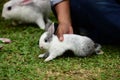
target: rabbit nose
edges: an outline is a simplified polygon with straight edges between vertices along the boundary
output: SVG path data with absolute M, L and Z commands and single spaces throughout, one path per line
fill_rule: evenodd
M 44 47 L 40 46 L 41 49 L 44 49 L 42 48 Z

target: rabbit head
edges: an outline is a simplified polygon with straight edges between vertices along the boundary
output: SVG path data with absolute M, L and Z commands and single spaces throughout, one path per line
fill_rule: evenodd
M 54 34 L 54 30 L 55 32 L 54 27 L 54 23 L 52 23 L 47 30 L 47 31 L 42 34 L 39 40 L 39 47 L 42 49 L 47 49 L 48 50 L 50 48 Z
M 2 13 L 2 17 L 4 17 L 6 19 L 12 19 L 16 18 L 20 16 L 21 10 L 23 7 L 21 6 L 30 4 L 34 1 L 30 0 L 11 0 L 7 2 L 6 2 L 3 7 Z

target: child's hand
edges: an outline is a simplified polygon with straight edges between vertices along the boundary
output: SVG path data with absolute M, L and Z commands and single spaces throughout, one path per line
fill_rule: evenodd
M 72 26 L 64 23 L 59 23 L 58 28 L 56 32 L 57 35 L 60 41 L 63 41 L 64 39 L 63 34 L 73 34 L 73 31 Z
M 7 43 L 5 44 L 11 43 L 11 40 L 7 38 L 0 38 L 0 43 Z

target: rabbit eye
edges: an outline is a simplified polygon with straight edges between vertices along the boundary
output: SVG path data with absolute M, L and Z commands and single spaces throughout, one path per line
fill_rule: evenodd
M 46 39 L 43 41 L 48 42 L 48 40 Z
M 11 10 L 13 8 L 10 6 L 6 9 Z

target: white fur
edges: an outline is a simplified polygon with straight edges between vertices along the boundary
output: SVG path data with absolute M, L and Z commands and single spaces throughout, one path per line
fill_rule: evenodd
M 6 19 L 21 20 L 19 21 L 31 23 L 36 23 L 41 29 L 45 29 L 45 25 L 50 22 L 49 18 L 48 17 L 50 13 L 51 9 L 50 4 L 50 0 L 29 0 L 34 2 L 30 3 L 23 3 L 21 2 L 25 0 L 11 0 L 7 2 L 4 4 L 4 5 L 2 13 L 2 17 L 4 17 Z M 10 6 L 12 6 L 12 9 L 9 11 L 6 9 Z
M 52 35 L 52 40 L 50 42 L 46 42 L 44 41 L 47 36 L 49 33 L 50 32 L 45 32 L 45 34 L 44 32 L 40 38 L 39 43 L 39 47 L 42 49 L 46 49 L 48 51 L 49 55 L 45 60 L 45 61 L 49 61 L 57 57 L 57 56 L 61 56 L 66 50 L 72 50 L 76 56 L 83 56 L 81 57 L 87 56 L 93 53 L 94 52 L 96 52 L 95 43 L 89 38 L 85 36 L 83 36 L 72 34 L 64 34 L 64 41 L 60 42 L 62 41 L 59 41 L 57 36 L 53 34 Z M 46 53 L 42 54 L 39 55 L 40 58 L 44 57 L 44 56 Z M 98 52 L 97 54 L 99 54 Z M 100 48 L 99 49 L 100 51 Z

